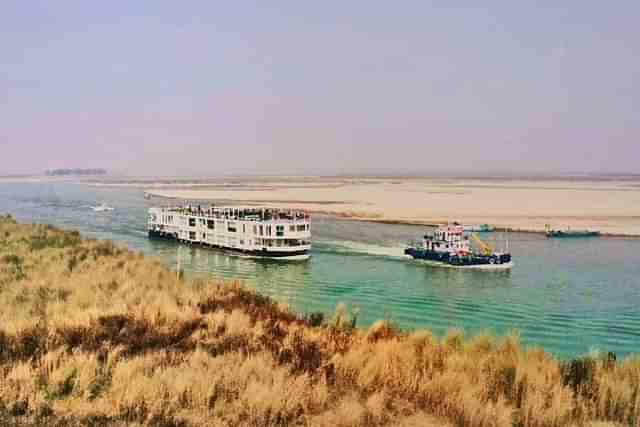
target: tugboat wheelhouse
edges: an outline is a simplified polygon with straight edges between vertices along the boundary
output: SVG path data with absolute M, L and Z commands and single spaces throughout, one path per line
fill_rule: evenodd
M 227 250 L 247 255 L 265 258 L 292 259 L 308 259 L 311 246 L 310 217 L 306 212 L 282 209 L 249 207 L 223 207 L 189 205 L 178 207 L 153 207 L 148 210 L 148 232 L 150 237 L 157 238 L 173 239 L 183 243 L 198 244 Z

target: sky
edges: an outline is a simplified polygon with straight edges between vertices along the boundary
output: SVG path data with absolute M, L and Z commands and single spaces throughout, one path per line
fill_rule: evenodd
M 223 1 L 4 1 L 0 2 L 0 175 L 42 172 L 51 168 L 102 167 L 121 174 L 153 175 L 413 173 L 583 173 L 640 173 L 640 1 L 631 1 L 413 1 L 277 1 L 271 2 Z

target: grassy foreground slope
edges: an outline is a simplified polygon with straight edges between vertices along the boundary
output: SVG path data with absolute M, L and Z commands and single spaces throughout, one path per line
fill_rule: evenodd
M 179 426 L 231 425 L 392 426 L 457 425 L 486 426 L 556 426 L 605 424 L 640 425 L 640 360 L 631 358 L 617 362 L 611 358 L 585 358 L 563 363 L 541 350 L 523 350 L 515 336 L 498 339 L 484 334 L 467 340 L 457 331 L 438 341 L 428 331 L 405 334 L 381 321 L 366 331 L 355 329 L 348 315 L 339 311 L 334 318 L 321 324 L 317 316 L 301 317 L 236 283 L 183 282 L 157 261 L 104 242 L 81 239 L 77 233 L 60 231 L 49 226 L 17 224 L 13 219 L 1 217 L 0 222 L 0 425 L 138 425 Z

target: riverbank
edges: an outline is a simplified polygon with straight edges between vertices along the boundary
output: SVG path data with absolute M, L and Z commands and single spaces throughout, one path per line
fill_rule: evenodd
M 640 185 L 635 181 L 592 181 L 532 180 L 399 178 L 389 179 L 380 178 L 350 179 L 309 178 L 304 180 L 262 181 L 246 181 L 222 184 L 174 185 L 145 185 L 147 193 L 160 197 L 191 200 L 256 204 L 277 207 L 288 207 L 355 220 L 397 224 L 429 225 L 457 221 L 467 224 L 489 224 L 499 229 L 543 233 L 546 223 L 557 229 L 593 229 L 612 236 L 640 236 Z
M 438 340 L 427 331 L 404 333 L 387 322 L 379 322 L 367 330 L 354 329 L 357 319 L 340 307 L 330 320 L 318 315 L 300 315 L 234 282 L 183 281 L 159 262 L 106 242 L 82 239 L 77 233 L 61 231 L 48 226 L 19 224 L 9 218 L 0 219 L 0 387 L 0 423 L 128 425 L 134 423 L 153 425 L 375 425 L 462 425 L 539 426 L 590 425 L 596 420 L 635 425 L 640 418 L 640 363 L 634 357 L 616 362 L 611 354 L 561 362 L 539 349 L 523 349 L 515 335 L 503 338 L 481 335 L 467 339 L 457 330 Z

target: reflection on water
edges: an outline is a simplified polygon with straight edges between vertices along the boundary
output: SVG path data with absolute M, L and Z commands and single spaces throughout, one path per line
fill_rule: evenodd
M 547 239 L 541 235 L 489 233 L 484 237 L 503 245 L 508 236 L 510 251 L 514 254 L 515 268 L 509 272 L 490 272 L 432 267 L 402 257 L 404 243 L 425 233 L 424 227 L 363 223 L 315 216 L 313 220 L 314 245 L 311 259 L 301 262 L 264 261 L 227 255 L 221 252 L 200 247 L 181 247 L 172 242 L 148 240 L 145 232 L 146 210 L 151 202 L 143 198 L 143 191 L 138 189 L 93 188 L 78 185 L 58 184 L 0 184 L 0 212 L 9 212 L 22 221 L 43 222 L 78 230 L 91 237 L 111 239 L 161 259 L 175 270 L 180 253 L 180 263 L 188 275 L 217 278 L 238 279 L 263 293 L 290 304 L 298 311 L 322 311 L 331 314 L 340 301 L 360 310 L 359 324 L 365 326 L 383 317 L 389 317 L 404 328 L 429 328 L 440 335 L 455 326 L 471 334 L 488 329 L 500 335 L 518 328 L 524 343 L 539 345 L 561 356 L 570 356 L 587 352 L 594 348 L 616 352 L 621 355 L 640 351 L 640 264 L 638 258 L 640 239 Z M 93 212 L 89 207 L 104 203 L 115 208 L 113 212 Z
M 161 257 L 171 268 L 176 269 L 178 265 L 178 260 L 187 277 L 223 278 L 243 281 L 247 285 L 258 289 L 263 293 L 277 298 L 282 301 L 294 301 L 302 298 L 299 294 L 312 281 L 311 268 L 311 260 L 294 262 L 288 262 L 273 260 L 264 260 L 240 256 L 199 246 L 180 246 L 173 242 L 153 241 L 152 246 L 153 252 Z

